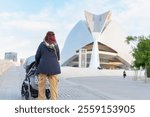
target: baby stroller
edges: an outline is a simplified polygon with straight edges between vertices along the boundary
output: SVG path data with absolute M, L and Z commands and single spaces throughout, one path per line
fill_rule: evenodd
M 30 56 L 32 57 L 27 58 L 25 62 L 24 67 L 26 71 L 25 79 L 24 80 L 22 84 L 21 93 L 22 97 L 26 99 L 27 100 L 31 99 L 30 98 L 30 97 L 37 98 L 38 96 L 38 78 L 36 72 L 37 67 L 36 66 L 34 56 Z M 50 97 L 50 86 L 48 81 L 47 79 L 45 86 L 46 84 L 45 89 L 46 98 L 49 99 Z

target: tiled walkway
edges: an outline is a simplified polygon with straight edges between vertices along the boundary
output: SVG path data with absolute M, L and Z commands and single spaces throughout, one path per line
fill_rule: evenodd
M 131 77 L 128 77 L 124 79 L 123 80 L 122 76 L 100 76 L 98 77 L 89 77 L 65 78 L 60 78 L 59 83 L 59 95 L 58 99 L 61 100 L 99 100 L 124 99 L 131 99 L 129 100 L 136 99 L 150 99 L 150 83 L 144 83 L 144 81 L 133 81 Z M 21 90 L 21 86 L 25 76 L 25 70 L 21 67 L 19 67 L 15 66 L 10 69 L 0 77 L 0 100 L 22 100 L 21 93 L 20 95 Z

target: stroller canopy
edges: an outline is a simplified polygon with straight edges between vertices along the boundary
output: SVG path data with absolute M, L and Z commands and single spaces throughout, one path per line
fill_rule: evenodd
M 23 66 L 26 70 L 27 66 L 31 65 L 34 61 L 35 63 L 35 56 L 34 55 L 29 57 L 25 60 L 25 62 Z

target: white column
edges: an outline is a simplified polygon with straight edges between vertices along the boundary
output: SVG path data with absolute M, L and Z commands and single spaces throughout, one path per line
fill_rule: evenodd
M 92 50 L 90 63 L 89 67 L 94 69 L 98 69 L 96 68 L 100 67 L 100 61 L 99 54 L 98 43 L 98 39 L 99 35 L 98 37 L 99 34 L 93 34 L 94 42 Z
M 87 50 L 85 49 L 80 49 L 79 52 L 79 67 L 82 68 L 86 68 L 87 64 Z

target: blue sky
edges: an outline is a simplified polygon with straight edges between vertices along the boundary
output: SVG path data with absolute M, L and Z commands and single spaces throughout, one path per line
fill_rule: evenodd
M 85 20 L 84 15 L 84 11 L 86 10 L 95 14 L 100 14 L 109 10 L 113 11 L 112 12 L 112 19 L 118 22 L 124 29 L 127 35 L 150 35 L 150 15 L 149 17 L 150 11 L 150 4 L 149 0 L 0 0 L 0 41 L 1 39 L 0 48 L 0 59 L 4 58 L 4 53 L 10 51 L 18 53 L 18 58 L 25 58 L 31 55 L 35 54 L 37 48 L 39 44 L 44 38 L 45 34 L 48 30 L 52 30 L 56 33 L 56 37 L 59 44 L 61 49 L 67 36 L 73 27 L 77 22 L 81 20 Z

